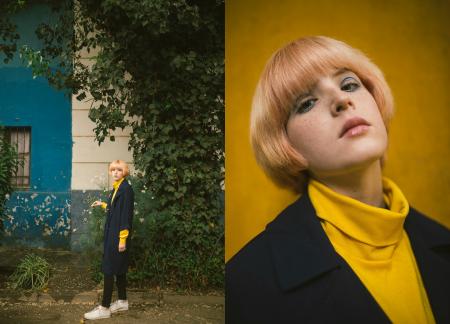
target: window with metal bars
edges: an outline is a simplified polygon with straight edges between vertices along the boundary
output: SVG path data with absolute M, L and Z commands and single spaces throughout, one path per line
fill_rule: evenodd
M 18 170 L 16 175 L 11 178 L 11 183 L 13 187 L 26 189 L 30 187 L 30 159 L 31 137 L 31 127 L 6 127 L 7 135 L 10 139 L 10 143 L 15 147 L 18 154 L 19 164 Z

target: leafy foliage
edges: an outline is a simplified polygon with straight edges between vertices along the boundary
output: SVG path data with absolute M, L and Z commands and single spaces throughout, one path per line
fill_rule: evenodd
M 11 178 L 17 171 L 19 164 L 18 156 L 15 147 L 11 146 L 9 139 L 6 135 L 6 132 L 4 128 L 0 126 L 0 228 L 4 227 L 3 226 L 4 214 L 6 199 L 13 190 L 11 183 Z
M 82 215 L 86 224 L 86 232 L 81 234 L 80 239 L 80 245 L 84 254 L 86 255 L 88 260 L 91 260 L 89 267 L 92 278 L 95 282 L 99 283 L 103 279 L 103 275 L 101 272 L 101 264 L 103 251 L 104 226 L 106 219 L 106 212 L 99 206 L 86 210 L 84 210 Z M 94 201 L 98 200 L 107 201 L 107 193 L 106 188 L 101 195 L 97 196 L 88 195 L 83 203 L 89 207 Z
M 90 100 L 91 104 L 89 116 L 96 123 L 95 134 L 100 145 L 108 136 L 114 142 L 111 130 L 130 126 L 132 130 L 129 148 L 133 149 L 134 162 L 142 181 L 155 197 L 158 204 L 154 206 L 152 232 L 145 235 L 159 235 L 159 242 L 145 247 L 162 255 L 170 252 L 175 259 L 165 259 L 166 264 L 153 266 L 166 267 L 166 273 L 180 273 L 179 282 L 206 267 L 223 279 L 223 208 L 221 187 L 224 176 L 224 0 L 155 0 L 137 1 L 115 0 L 77 0 L 72 8 L 71 2 L 46 0 L 62 15 L 57 25 L 41 24 L 36 33 L 44 45 L 39 51 L 26 47 L 21 49 L 21 55 L 37 75 L 43 75 L 57 88 L 70 89 L 80 101 Z M 156 261 L 149 256 L 148 263 Z
M 16 289 L 20 288 L 28 290 L 39 290 L 45 287 L 48 282 L 50 274 L 50 265 L 45 259 L 34 254 L 27 254 L 21 261 L 17 267 L 14 273 L 10 276 L 9 280 L 12 287 Z
M 185 250 L 179 248 L 179 243 L 174 233 L 183 224 L 167 212 L 159 212 L 159 203 L 153 193 L 146 187 L 144 177 L 133 177 L 129 179 L 135 191 L 135 214 L 133 220 L 133 229 L 131 239 L 131 262 L 128 280 L 138 286 L 144 286 L 149 284 L 161 287 L 178 287 L 188 289 L 217 288 L 223 286 L 223 250 L 217 247 L 224 244 L 221 240 L 224 225 L 220 223 L 216 228 L 217 234 L 202 238 L 200 233 L 197 238 L 202 245 L 202 249 L 197 253 L 192 253 L 184 256 Z M 87 218 L 88 232 L 84 234 L 81 240 L 82 247 L 92 261 L 91 272 L 94 280 L 99 283 L 102 278 L 99 261 L 102 256 L 103 229 L 106 213 L 101 207 L 94 207 Z M 90 197 L 86 203 L 89 205 L 99 197 Z M 105 202 L 106 196 L 102 195 L 101 199 Z M 202 224 L 195 224 L 192 226 L 202 226 Z M 200 222 L 196 218 L 192 222 Z
M 132 247 L 131 251 L 132 265 L 129 275 L 130 280 L 140 284 L 149 283 L 162 287 L 168 286 L 195 289 L 210 287 L 221 287 L 223 283 L 223 222 L 204 224 L 203 220 L 193 217 L 189 223 L 181 222 L 173 213 L 160 211 L 160 203 L 155 197 L 153 192 L 147 188 L 143 177 L 132 178 L 132 183 L 135 190 L 135 213 L 133 225 Z M 180 240 L 179 231 L 183 231 L 187 227 L 193 228 L 190 240 Z M 193 241 L 199 247 L 197 251 L 189 251 Z M 207 230 L 210 235 L 203 235 Z
M 16 0 L 14 1 L 11 0 L 7 1 L 0 1 L 0 12 L 2 15 L 0 18 L 0 38 L 2 42 L 0 44 L 0 53 L 4 53 L 5 57 L 3 61 L 4 63 L 8 63 L 12 60 L 17 49 L 17 45 L 16 43 L 20 36 L 17 31 L 15 24 L 10 21 L 9 16 L 15 13 L 22 8 L 25 4 L 25 2 L 21 0 Z

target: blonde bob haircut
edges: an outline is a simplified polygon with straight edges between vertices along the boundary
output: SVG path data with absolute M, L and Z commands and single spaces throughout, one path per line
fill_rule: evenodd
M 115 160 L 111 162 L 109 166 L 109 173 L 111 173 L 113 168 L 119 167 L 120 168 L 123 170 L 123 177 L 125 177 L 129 175 L 129 167 L 127 163 L 125 161 L 121 160 Z
M 307 163 L 303 156 L 295 150 L 288 139 L 286 127 L 289 118 L 293 110 L 295 102 L 299 95 L 308 91 L 319 78 L 340 69 L 347 69 L 354 72 L 372 95 L 378 107 L 387 130 L 393 114 L 393 100 L 391 92 L 379 68 L 373 63 L 360 51 L 351 47 L 343 42 L 323 36 L 312 36 L 298 39 L 288 44 L 274 53 L 267 63 L 260 78 L 253 98 L 250 127 L 250 139 L 257 162 L 265 172 L 276 184 L 290 189 L 298 193 L 302 193 L 307 182 Z M 384 157 L 380 163 L 384 164 Z

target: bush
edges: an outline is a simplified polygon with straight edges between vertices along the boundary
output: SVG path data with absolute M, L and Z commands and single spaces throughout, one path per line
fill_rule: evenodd
M 49 279 L 50 273 L 50 265 L 45 259 L 34 254 L 27 254 L 21 261 L 17 267 L 15 271 L 9 278 L 10 284 L 12 288 L 16 289 L 20 288 L 28 290 L 39 290 L 43 288 L 47 285 Z
M 87 233 L 82 235 L 80 239 L 80 244 L 84 252 L 87 256 L 87 259 L 90 260 L 90 266 L 91 278 L 98 283 L 104 278 L 101 272 L 101 263 L 103 251 L 103 246 L 104 226 L 106 218 L 106 212 L 100 207 L 95 207 L 93 208 L 89 207 L 90 209 L 83 212 L 86 217 L 87 227 Z M 107 201 L 106 190 L 100 197 L 89 197 L 83 202 L 87 205 L 90 206 L 94 201 L 99 199 L 103 201 Z
M 180 221 L 172 214 L 159 211 L 159 203 L 150 189 L 146 187 L 145 180 L 140 176 L 129 178 L 135 193 L 135 214 L 133 220 L 133 229 L 131 235 L 129 281 L 139 286 L 146 286 L 150 285 L 164 287 L 190 289 L 222 288 L 224 268 L 223 255 L 223 224 L 221 220 L 206 225 L 193 218 L 190 223 L 188 229 L 186 223 Z M 100 271 L 103 243 L 103 229 L 105 218 L 105 211 L 100 207 L 95 207 L 90 212 L 88 219 L 88 236 L 82 239 L 82 245 L 91 260 L 92 278 L 97 282 L 101 282 L 102 276 Z M 191 230 L 190 242 L 183 239 L 186 235 L 186 230 Z M 89 206 L 96 198 L 90 197 L 87 202 Z M 202 234 L 208 230 L 208 237 Z M 190 248 L 194 243 L 196 248 Z
M 3 229 L 4 210 L 7 197 L 13 190 L 11 183 L 11 178 L 17 171 L 19 164 L 18 156 L 16 151 L 14 147 L 10 145 L 9 139 L 7 138 L 5 129 L 0 126 L 0 229 Z
M 155 197 L 150 189 L 146 187 L 145 180 L 141 175 L 132 179 L 136 203 L 131 246 L 131 268 L 128 276 L 130 280 L 142 285 L 146 283 L 163 287 L 190 289 L 223 288 L 224 268 L 223 254 L 224 250 L 223 231 L 223 224 L 219 216 L 208 223 L 199 218 L 193 217 L 189 220 L 182 221 L 172 213 L 160 211 L 159 201 Z

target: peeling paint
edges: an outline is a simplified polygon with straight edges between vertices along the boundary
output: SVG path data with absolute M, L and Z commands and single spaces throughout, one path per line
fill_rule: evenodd
M 0 125 L 19 127 L 26 126 L 31 128 L 31 139 L 30 188 L 25 191 L 13 192 L 7 201 L 5 229 L 6 241 L 19 241 L 25 245 L 63 247 L 67 247 L 70 240 L 71 225 L 70 214 L 71 195 L 70 190 L 72 150 L 71 107 L 71 101 L 64 93 L 51 88 L 46 80 L 42 78 L 33 79 L 30 70 L 21 64 L 17 56 L 11 64 L 6 65 L 0 59 Z M 33 47 L 40 47 L 34 31 L 40 22 L 56 19 L 47 5 L 32 5 L 12 19 L 18 24 L 22 38 L 19 45 L 26 44 Z

